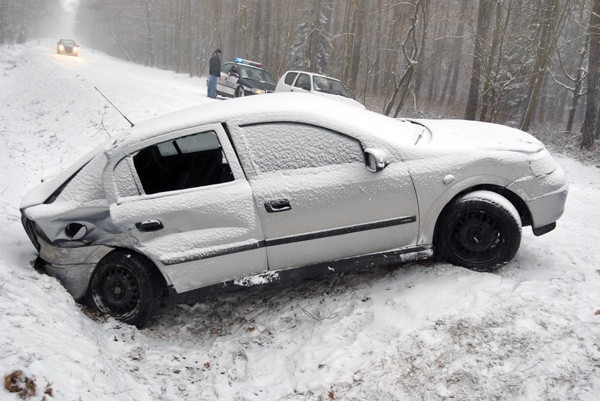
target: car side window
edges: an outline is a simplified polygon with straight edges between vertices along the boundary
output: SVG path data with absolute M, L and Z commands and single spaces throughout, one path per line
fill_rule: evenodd
M 145 194 L 151 194 L 172 191 L 217 184 L 232 181 L 233 175 L 215 132 L 209 131 L 181 137 L 146 147 L 133 156 L 134 165 Z
M 291 73 L 286 74 L 284 81 L 285 84 L 290 86 L 293 84 L 294 80 L 298 74 L 299 73 L 293 72 L 289 72 Z
M 230 72 L 230 71 L 234 65 L 233 63 L 225 63 L 221 68 L 221 72 L 226 74 Z
M 294 86 L 303 89 L 310 91 L 311 89 L 311 81 L 309 75 L 305 74 L 300 74 Z
M 360 142 L 355 139 L 339 133 L 316 126 L 294 123 L 272 123 L 268 124 L 257 124 L 242 127 L 243 137 L 254 172 L 258 174 L 284 170 L 293 170 L 305 168 L 313 168 L 350 163 L 364 163 L 363 150 Z

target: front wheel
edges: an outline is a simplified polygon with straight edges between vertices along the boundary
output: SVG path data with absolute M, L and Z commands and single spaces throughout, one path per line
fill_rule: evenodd
M 437 231 L 435 244 L 436 252 L 441 258 L 453 264 L 479 271 L 492 271 L 511 260 L 519 249 L 521 238 L 521 222 L 519 214 L 515 208 L 507 199 L 496 193 L 489 191 L 474 191 L 455 200 L 447 206 Z
M 114 251 L 100 261 L 90 283 L 91 296 L 95 305 L 101 312 L 109 314 L 118 320 L 134 325 L 140 326 L 147 322 L 154 314 L 158 308 L 162 297 L 163 288 L 151 262 L 137 254 L 126 251 Z
M 235 91 L 235 97 L 244 97 L 246 94 L 244 89 L 241 85 L 237 87 Z

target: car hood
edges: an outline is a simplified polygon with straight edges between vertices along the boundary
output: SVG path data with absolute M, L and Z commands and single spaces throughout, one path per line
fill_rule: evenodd
M 243 85 L 248 87 L 255 88 L 271 92 L 275 92 L 275 85 L 271 83 L 243 78 L 239 80 Z
M 535 153 L 544 149 L 544 145 L 538 140 L 529 134 L 520 130 L 497 124 L 462 120 L 413 120 L 429 129 L 429 133 L 423 132 L 417 143 L 429 146 L 434 148 L 453 152 L 461 150 L 500 151 L 510 151 L 524 153 Z

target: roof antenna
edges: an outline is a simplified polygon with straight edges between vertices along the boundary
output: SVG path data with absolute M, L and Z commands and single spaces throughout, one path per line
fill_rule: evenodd
M 109 99 L 95 86 L 94 85 L 94 89 L 98 91 L 106 100 L 110 105 L 114 107 L 117 112 L 132 126 L 130 127 L 134 127 L 134 123 L 125 116 Z

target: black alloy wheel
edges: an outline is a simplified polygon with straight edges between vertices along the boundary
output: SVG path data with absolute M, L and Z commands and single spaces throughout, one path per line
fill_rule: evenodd
M 163 287 L 157 277 L 154 267 L 150 261 L 132 252 L 120 251 L 113 251 L 100 261 L 91 281 L 90 288 L 93 301 L 96 306 L 101 312 L 109 314 L 118 320 L 135 325 L 140 326 L 147 322 L 154 314 L 158 308 L 162 297 Z
M 497 194 L 487 191 L 476 191 L 454 201 L 448 208 L 436 241 L 440 256 L 450 263 L 479 271 L 492 271 L 513 258 L 519 248 L 521 236 L 521 222 L 515 209 L 506 199 Z

